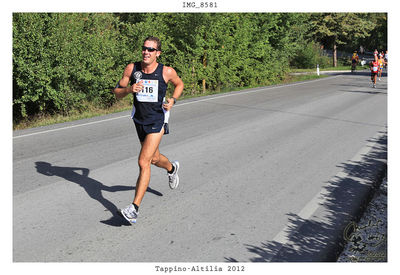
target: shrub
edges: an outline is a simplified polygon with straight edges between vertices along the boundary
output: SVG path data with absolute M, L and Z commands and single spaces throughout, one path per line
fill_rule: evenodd
M 109 89 L 115 85 L 114 75 L 116 71 L 120 72 L 124 68 L 119 64 L 122 45 L 119 41 L 118 20 L 111 14 L 69 14 L 55 13 L 51 14 L 41 13 L 14 13 L 13 18 L 13 107 L 14 119 L 18 120 L 39 113 L 63 113 L 68 114 L 71 110 L 84 108 L 83 101 L 93 101 L 105 106 L 111 105 L 115 100 Z
M 311 68 L 315 68 L 317 64 L 321 61 L 320 56 L 320 51 L 318 45 L 314 43 L 307 43 L 306 45 L 300 46 L 293 57 L 290 61 L 290 63 L 291 67 L 304 69 Z

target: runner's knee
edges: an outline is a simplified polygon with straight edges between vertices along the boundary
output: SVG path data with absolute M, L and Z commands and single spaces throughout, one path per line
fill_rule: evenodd
M 155 164 L 159 162 L 160 159 L 159 155 L 157 156 L 153 156 L 152 161 L 151 159 L 151 164 L 155 165 Z
M 141 169 L 144 169 L 150 167 L 150 165 L 152 162 L 153 161 L 146 158 L 140 157 L 139 156 L 138 164 Z

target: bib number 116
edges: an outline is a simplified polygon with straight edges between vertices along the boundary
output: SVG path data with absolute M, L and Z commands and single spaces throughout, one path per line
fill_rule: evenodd
M 145 86 L 141 92 L 142 93 L 153 93 L 154 89 L 154 88 L 150 86 L 151 87 L 147 86 L 146 87 Z

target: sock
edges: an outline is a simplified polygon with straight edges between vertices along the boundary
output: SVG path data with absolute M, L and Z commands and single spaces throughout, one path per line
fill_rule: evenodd
M 170 174 L 174 173 L 175 169 L 175 167 L 173 164 L 172 167 L 171 171 L 168 171 L 169 175 Z
M 135 208 L 136 211 L 138 211 L 139 207 L 140 206 L 138 206 L 134 203 L 132 203 Z

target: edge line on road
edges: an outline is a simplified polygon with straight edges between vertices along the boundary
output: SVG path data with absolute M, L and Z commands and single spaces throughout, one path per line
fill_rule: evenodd
M 341 75 L 338 75 L 327 78 L 322 78 L 313 80 L 305 81 L 289 84 L 280 85 L 276 86 L 264 87 L 253 89 L 246 91 L 234 93 L 229 93 L 223 94 L 219 96 L 214 96 L 209 98 L 201 99 L 189 102 L 184 102 L 175 106 L 177 107 L 207 101 L 231 96 L 240 95 L 267 90 L 279 88 L 295 86 L 324 80 L 338 77 Z M 130 117 L 130 115 L 123 115 L 125 116 L 120 116 L 112 118 L 91 122 L 63 127 L 59 128 L 53 129 L 22 135 L 14 136 L 13 139 L 16 139 L 31 136 L 48 133 L 63 130 L 79 127 L 96 124 L 110 121 L 122 118 Z
M 304 220 L 309 220 L 319 208 L 323 207 L 328 199 L 326 195 L 326 191 L 327 187 L 332 186 L 331 179 L 328 184 L 324 185 L 318 193 L 298 212 L 297 216 Z M 354 156 L 349 162 L 359 162 L 371 151 L 375 148 L 377 142 L 383 135 L 387 134 L 387 129 L 388 128 L 384 127 L 377 132 L 371 139 L 373 141 L 368 141 Z M 277 253 L 268 257 L 268 262 L 273 261 L 281 249 L 287 245 L 291 241 L 292 233 L 288 233 L 291 227 L 290 220 L 275 236 L 272 241 L 279 243 L 279 249 L 277 249 Z M 347 172 L 341 169 L 336 175 L 332 177 L 332 179 L 339 178 L 354 178 L 350 176 L 351 171 Z M 358 178 L 360 184 L 366 185 L 366 184 L 370 185 L 370 183 L 364 182 Z

